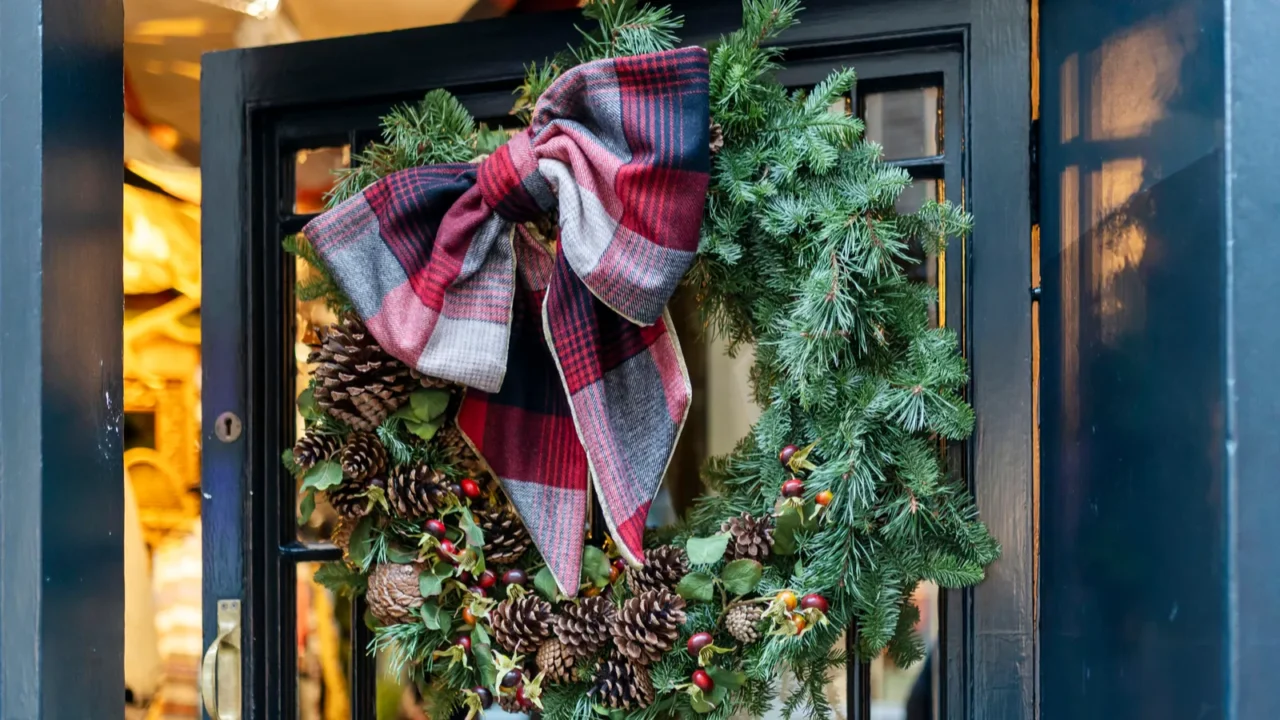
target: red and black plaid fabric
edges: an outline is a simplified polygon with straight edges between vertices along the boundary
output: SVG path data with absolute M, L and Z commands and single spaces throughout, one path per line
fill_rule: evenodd
M 390 175 L 308 225 L 305 232 L 379 342 L 393 354 L 427 374 L 469 385 L 458 424 L 498 476 L 563 590 L 571 595 L 578 586 L 590 480 L 619 549 L 630 562 L 641 563 L 644 520 L 671 456 L 689 407 L 690 383 L 664 307 L 695 256 L 708 181 L 707 53 L 701 48 L 591 62 L 568 71 L 539 99 L 531 125 L 479 165 L 449 165 L 413 169 Z M 553 213 L 560 227 L 554 255 L 530 238 L 520 223 Z

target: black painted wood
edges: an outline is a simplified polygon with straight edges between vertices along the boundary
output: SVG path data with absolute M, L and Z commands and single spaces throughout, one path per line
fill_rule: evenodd
M 123 710 L 123 525 L 121 331 L 123 318 L 121 185 L 123 181 L 122 8 L 119 0 L 87 4 L 73 0 L 5 0 L 0 3 L 0 341 L 0 718 L 121 718 Z
M 204 90 L 206 298 L 219 298 L 217 308 L 206 307 L 206 421 L 230 408 L 246 419 L 245 437 L 235 445 L 206 449 L 206 514 L 220 522 L 206 534 L 207 626 L 214 597 L 243 595 L 247 602 L 246 718 L 293 716 L 292 608 L 294 563 L 327 551 L 297 547 L 292 538 L 292 490 L 277 461 L 292 428 L 285 382 L 292 378 L 290 268 L 281 258 L 279 240 L 307 220 L 291 214 L 285 156 L 297 148 L 335 144 L 336 137 L 362 142 L 376 132 L 377 120 L 393 103 L 413 99 L 438 86 L 453 90 L 478 118 L 504 115 L 527 62 L 554 54 L 576 39 L 576 11 L 214 54 L 205 59 Z M 1007 553 L 984 592 L 946 594 L 939 691 L 946 717 L 1030 717 L 1031 633 L 1029 526 L 1030 468 L 1030 310 L 1025 292 L 1029 267 L 1027 167 L 1026 157 L 1029 72 L 1026 9 L 1014 0 L 812 0 L 800 26 L 783 38 L 790 70 L 819 74 L 844 63 L 865 69 L 867 80 L 924 72 L 947 78 L 947 137 L 967 139 L 941 162 L 921 161 L 911 172 L 945 178 L 950 199 L 967 202 L 978 216 L 974 240 L 948 253 L 948 321 L 963 334 L 975 363 L 973 394 L 980 416 L 975 446 L 956 450 L 959 467 L 971 462 L 970 480 Z M 739 25 L 739 2 L 675 2 L 686 17 L 685 41 L 704 44 Z M 860 698 L 867 686 L 865 666 L 854 669 Z M 861 703 L 852 717 L 869 718 L 869 703 Z M 965 148 L 983 148 L 981 160 Z

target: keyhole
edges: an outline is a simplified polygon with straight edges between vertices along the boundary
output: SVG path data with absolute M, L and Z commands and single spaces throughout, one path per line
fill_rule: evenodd
M 221 441 L 225 443 L 234 442 L 240 436 L 242 429 L 242 423 L 239 417 L 233 412 L 228 411 L 220 414 L 214 424 L 214 429 L 216 437 Z

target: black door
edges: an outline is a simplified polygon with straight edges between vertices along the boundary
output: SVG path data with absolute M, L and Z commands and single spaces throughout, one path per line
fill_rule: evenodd
M 352 718 L 373 718 L 379 668 L 362 650 L 368 641 L 360 607 L 340 608 L 305 582 L 318 564 L 341 556 L 317 528 L 296 526 L 295 486 L 278 459 L 295 438 L 294 397 L 300 388 L 297 347 L 315 309 L 294 298 L 295 265 L 280 244 L 316 212 L 325 177 L 376 136 L 379 118 L 392 106 L 441 87 L 456 94 L 479 120 L 506 117 L 526 63 L 553 55 L 577 40 L 578 13 L 555 13 L 216 54 L 206 57 L 203 70 L 204 292 L 204 610 L 205 640 L 218 648 L 220 606 L 223 614 L 222 673 L 233 672 L 235 638 L 239 638 L 243 718 L 301 718 L 299 707 L 321 692 L 326 708 L 347 707 Z M 940 196 L 965 205 L 976 216 L 974 236 L 921 265 L 921 278 L 939 285 L 937 321 L 959 329 L 974 370 L 969 394 L 979 417 L 974 439 L 951 452 L 1005 553 L 983 585 L 971 591 L 939 594 L 932 606 L 936 641 L 926 675 L 913 670 L 930 718 L 1032 718 L 1035 706 L 1032 355 L 1030 160 L 1030 27 L 1026 0 L 814 0 L 784 43 L 789 49 L 783 82 L 798 87 L 813 84 L 837 66 L 853 66 L 860 78 L 846 109 L 861 114 L 890 159 L 908 168 L 916 181 L 902 203 Z M 741 6 L 734 0 L 673 3 L 686 17 L 683 41 L 704 44 L 738 27 Z M 887 669 L 856 664 L 844 679 L 848 718 L 870 719 L 873 693 L 882 693 Z M 312 627 L 317 611 L 341 618 Z M 218 715 L 227 715 L 235 694 L 227 694 Z M 696 417 L 685 434 L 699 432 Z

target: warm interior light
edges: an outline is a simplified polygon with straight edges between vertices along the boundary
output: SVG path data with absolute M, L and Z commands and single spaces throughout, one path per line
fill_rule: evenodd
M 276 15 L 280 5 L 280 0 L 203 0 L 204 2 L 222 7 L 260 19 L 267 19 Z

